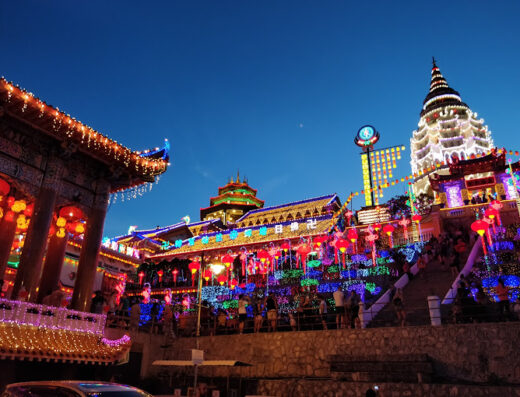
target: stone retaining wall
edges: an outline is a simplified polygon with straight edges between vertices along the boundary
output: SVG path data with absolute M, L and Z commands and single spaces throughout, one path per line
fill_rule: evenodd
M 259 380 L 257 392 L 263 396 L 284 397 L 310 396 L 331 397 L 354 397 L 365 396 L 366 390 L 375 384 L 315 380 L 295 380 Z M 441 384 L 416 384 L 394 383 L 378 384 L 379 390 L 379 397 L 482 397 L 513 397 L 520 396 L 520 388 L 516 387 L 480 386 Z
M 495 324 L 465 324 L 436 327 L 427 326 L 398 328 L 394 327 L 353 330 L 340 330 L 267 333 L 206 337 L 199 338 L 199 347 L 205 351 L 205 358 L 211 360 L 217 359 L 238 360 L 252 364 L 250 367 L 218 368 L 200 368 L 203 375 L 222 377 L 230 375 L 252 378 L 331 377 L 327 356 L 334 354 L 343 354 L 357 356 L 386 356 L 394 354 L 427 354 L 433 361 L 434 372 L 437 377 L 445 380 L 473 382 L 487 382 L 491 380 L 498 380 L 512 384 L 520 384 L 520 323 L 499 323 Z M 143 349 L 142 376 L 156 375 L 160 368 L 151 365 L 155 359 L 190 359 L 191 349 L 196 347 L 196 338 L 180 338 L 175 340 L 172 347 L 166 350 L 159 347 L 164 341 L 164 336 L 141 334 L 133 338 L 137 345 L 141 344 Z

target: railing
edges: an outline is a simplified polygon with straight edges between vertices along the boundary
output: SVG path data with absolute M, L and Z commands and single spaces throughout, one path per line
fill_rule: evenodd
M 453 283 L 450 289 L 447 293 L 442 301 L 442 305 L 452 304 L 456 298 L 458 286 L 462 274 L 464 277 L 468 276 L 472 269 L 475 261 L 476 260 L 481 248 L 481 239 L 477 239 L 473 246 L 473 247 L 467 259 L 466 264 Z
M 106 320 L 106 315 L 102 314 L 94 314 L 38 304 L 4 299 L 0 299 L 0 322 L 13 322 L 19 324 L 23 324 L 46 328 L 60 329 L 90 333 L 102 335 L 104 331 Z

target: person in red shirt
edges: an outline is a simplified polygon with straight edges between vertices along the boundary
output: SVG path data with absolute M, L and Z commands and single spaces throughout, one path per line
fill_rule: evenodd
M 495 289 L 498 297 L 499 311 L 499 320 L 502 321 L 504 320 L 504 314 L 506 319 L 510 319 L 510 307 L 509 294 L 509 290 L 504 284 L 503 280 L 499 279 L 497 287 Z

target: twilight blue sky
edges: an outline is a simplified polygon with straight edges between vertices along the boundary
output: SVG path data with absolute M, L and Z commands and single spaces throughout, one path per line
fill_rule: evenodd
M 344 200 L 349 192 L 362 189 L 359 149 L 353 145 L 353 137 L 360 125 L 372 123 L 381 133 L 380 147 L 398 144 L 409 146 L 409 139 L 418 122 L 420 108 L 429 86 L 432 54 L 436 57 L 443 74 L 471 108 L 485 118 L 497 145 L 518 149 L 517 126 L 519 75 L 520 1 L 358 1 L 188 1 L 141 2 L 133 1 L 0 1 L 0 73 L 46 101 L 134 150 L 160 146 L 166 136 L 172 144 L 172 166 L 152 191 L 138 199 L 111 205 L 104 232 L 108 237 L 124 233 L 130 224 L 143 228 L 174 223 L 187 214 L 198 221 L 200 208 L 209 205 L 209 197 L 239 169 L 269 206 L 335 192 Z M 409 151 L 396 169 L 398 178 L 409 173 Z M 359 207 L 363 200 L 358 197 L 353 206 Z

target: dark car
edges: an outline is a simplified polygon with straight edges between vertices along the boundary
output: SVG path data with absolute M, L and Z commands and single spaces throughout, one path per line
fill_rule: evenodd
M 153 397 L 149 394 L 136 388 L 129 386 L 112 383 L 88 381 L 36 381 L 32 382 L 15 383 L 7 386 L 1 397 Z

